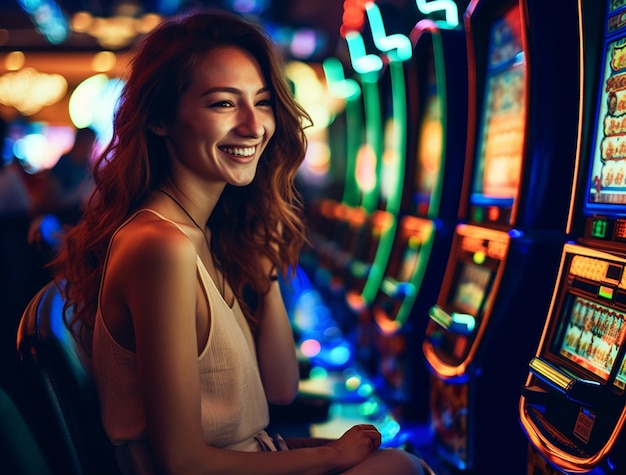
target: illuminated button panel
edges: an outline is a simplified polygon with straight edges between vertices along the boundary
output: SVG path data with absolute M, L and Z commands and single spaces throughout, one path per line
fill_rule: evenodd
M 592 280 L 596 282 L 607 282 L 610 284 L 618 284 L 619 288 L 626 289 L 626 273 L 622 272 L 622 266 L 613 264 L 604 260 L 577 255 L 573 257 L 570 269 L 570 275 Z
M 626 241 L 626 219 L 620 218 L 611 221 L 604 217 L 594 217 L 589 220 L 588 225 L 588 232 L 591 237 L 596 239 L 605 240 L 612 239 L 618 241 Z
M 605 261 L 578 255 L 572 259 L 572 262 L 570 268 L 570 274 L 576 276 L 595 281 L 600 281 L 604 280 L 608 269 L 609 263 Z
M 614 234 L 615 238 L 621 239 L 622 240 L 626 240 L 626 220 L 622 219 L 617 219 L 615 223 Z

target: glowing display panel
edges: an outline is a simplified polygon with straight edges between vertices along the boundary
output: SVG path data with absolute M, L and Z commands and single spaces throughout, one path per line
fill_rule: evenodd
M 588 178 L 585 214 L 591 214 L 595 212 L 604 212 L 611 215 L 626 215 L 626 38 L 622 37 L 606 44 L 603 74 L 599 96 L 595 136 Z
M 620 312 L 596 302 L 577 296 L 574 300 L 566 319 L 564 335 L 557 352 L 574 363 L 598 376 L 603 380 L 607 381 L 612 370 L 618 353 L 623 343 L 626 330 L 624 323 L 625 316 Z M 626 383 L 626 376 L 622 372 L 615 383 L 623 388 Z
M 484 298 L 491 276 L 491 269 L 468 263 L 463 263 L 461 266 L 454 296 L 452 302 L 453 305 L 463 311 L 475 316 L 477 315 Z
M 410 282 L 417 267 L 419 259 L 421 246 L 416 243 L 406 247 L 403 253 L 400 268 L 397 275 L 397 280 L 400 282 Z
M 490 220 L 509 224 L 511 211 L 517 192 L 521 173 L 526 115 L 525 104 L 525 73 L 526 65 L 521 39 L 521 22 L 519 7 L 515 6 L 506 13 L 504 17 L 494 23 L 491 30 L 486 78 L 483 115 L 477 144 L 476 171 L 472 191 L 471 202 L 474 207 L 483 208 L 497 207 L 503 211 L 498 213 L 491 212 L 474 219 L 481 222 L 485 216 Z
M 608 25 L 607 29 L 608 33 L 612 33 L 619 29 L 623 28 L 624 24 L 626 24 L 626 18 L 622 15 L 614 15 L 608 19 Z M 626 6 L 626 0 L 611 0 L 609 4 L 609 15 L 616 11 Z
M 415 194 L 414 198 L 418 214 L 424 217 L 428 216 L 431 196 L 437 184 L 440 169 L 443 150 L 443 130 L 441 112 L 441 102 L 438 94 L 433 62 L 429 62 L 428 84 L 425 96 L 425 104 L 419 130 L 419 140 L 417 150 L 417 166 L 414 180 Z

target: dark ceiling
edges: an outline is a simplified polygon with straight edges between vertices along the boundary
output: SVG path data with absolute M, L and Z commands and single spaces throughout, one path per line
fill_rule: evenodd
M 312 61 L 338 54 L 338 49 L 346 48 L 339 34 L 344 8 L 344 0 L 118 0 L 114 1 L 96 0 L 0 0 L 0 51 L 22 50 L 27 51 L 89 51 L 101 49 L 97 41 L 85 34 L 70 32 L 64 40 L 57 45 L 47 41 L 33 26 L 39 19 L 53 16 L 55 7 L 68 21 L 78 11 L 89 11 L 94 17 L 109 18 L 124 14 L 137 17 L 147 13 L 156 13 L 163 16 L 168 16 L 199 6 L 243 11 L 262 22 L 274 36 L 301 29 L 315 31 L 319 46 Z M 383 13 L 389 33 L 403 33 L 408 34 L 420 17 L 414 0 L 378 0 L 377 4 Z M 22 8 L 23 4 L 38 6 L 39 10 L 30 15 Z
M 94 17 L 109 18 L 122 15 L 136 17 L 149 13 L 156 13 L 162 16 L 168 16 L 196 7 L 215 7 L 233 11 L 237 9 L 259 20 L 271 30 L 280 30 L 302 28 L 312 29 L 319 35 L 321 47 L 318 54 L 325 55 L 332 54 L 338 40 L 343 8 L 343 0 L 264 0 L 260 1 L 244 0 L 121 0 L 115 1 L 93 0 L 36 0 L 0 0 L 0 51 L 20 50 L 29 51 L 39 51 L 52 50 L 59 51 L 96 50 L 101 48 L 94 39 L 85 34 L 70 33 L 61 43 L 55 44 L 48 41 L 35 29 L 35 24 L 38 20 L 53 16 L 55 7 L 58 6 L 58 12 L 68 20 L 78 11 L 89 11 Z M 41 5 L 30 15 L 22 8 L 22 4 Z

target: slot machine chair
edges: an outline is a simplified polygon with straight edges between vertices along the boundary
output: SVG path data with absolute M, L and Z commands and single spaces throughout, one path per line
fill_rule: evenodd
M 13 399 L 4 388 L 0 387 L 0 459 L 4 472 L 13 475 L 52 475 L 51 470 L 35 437 L 31 428 Z
M 64 322 L 71 317 L 71 309 L 63 310 L 64 302 L 60 288 L 53 282 L 49 282 L 33 297 L 23 313 L 17 333 L 17 343 L 20 377 L 23 385 L 28 418 L 50 463 L 55 475 L 119 475 L 113 447 L 103 430 L 95 385 L 90 370 L 89 359 Z

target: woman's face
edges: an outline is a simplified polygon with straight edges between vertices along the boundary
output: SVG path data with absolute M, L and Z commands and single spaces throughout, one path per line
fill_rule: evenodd
M 179 165 L 208 181 L 240 186 L 249 184 L 254 178 L 260 157 L 275 131 L 275 121 L 271 93 L 257 62 L 252 55 L 240 48 L 228 46 L 214 49 L 205 55 L 194 71 L 188 88 L 182 94 L 174 118 L 162 129 L 175 167 Z

